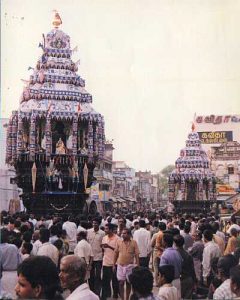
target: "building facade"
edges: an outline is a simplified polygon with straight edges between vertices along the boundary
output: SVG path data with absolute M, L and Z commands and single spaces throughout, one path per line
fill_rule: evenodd
M 220 146 L 222 144 L 228 142 L 236 141 L 240 144 L 240 115 L 198 115 L 200 116 L 195 116 L 193 121 L 195 125 L 195 129 L 198 133 L 200 138 L 203 149 L 207 151 L 209 156 L 212 147 Z
M 94 176 L 96 180 L 92 183 L 90 194 L 91 200 L 92 200 L 96 201 L 98 208 L 99 211 L 102 212 L 106 205 L 106 209 L 108 207 L 107 203 L 112 196 L 113 184 L 112 164 L 113 156 L 113 151 L 114 149 L 112 141 L 107 141 L 105 144 L 105 149 L 103 159 L 99 160 L 96 167 L 95 167 L 93 175 Z
M 202 145 L 203 149 L 207 152 L 208 158 L 210 159 L 211 169 L 216 176 L 223 184 L 229 185 L 235 190 L 239 188 L 239 154 L 240 132 L 240 115 L 210 115 L 208 116 L 194 116 L 194 122 L 195 126 L 201 140 Z
M 135 198 L 135 170 L 127 165 L 124 161 L 114 161 L 113 164 L 113 196 L 116 197 L 116 196 L 123 197 L 131 197 Z
M 230 141 L 232 142 L 227 142 L 220 145 L 221 146 L 212 147 L 211 158 L 211 168 L 214 173 L 219 180 L 224 184 L 229 185 L 236 190 L 240 188 L 240 143 L 234 141 Z
M 15 178 L 16 174 L 15 170 L 13 167 L 9 166 L 5 163 L 6 147 L 6 139 L 8 123 L 8 118 L 1 118 L 0 121 L 0 146 L 1 150 L 0 163 L 0 211 L 4 210 L 8 211 L 9 209 L 9 204 L 12 199 L 19 199 L 19 192 L 21 192 L 17 189 L 17 185 L 15 184 L 13 179 Z

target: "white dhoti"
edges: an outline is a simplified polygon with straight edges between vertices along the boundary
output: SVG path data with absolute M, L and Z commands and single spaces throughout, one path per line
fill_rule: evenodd
M 176 279 L 175 278 L 172 282 L 172 285 L 177 288 L 178 292 L 178 299 L 181 299 L 181 285 L 180 278 Z
M 195 272 L 197 280 L 199 281 L 201 280 L 202 270 L 202 262 L 200 260 L 194 259 L 193 258 Z
M 4 271 L 2 272 L 1 285 L 1 294 L 6 296 L 8 295 L 12 297 L 13 299 L 17 299 L 16 298 L 15 288 L 18 280 L 17 271 Z

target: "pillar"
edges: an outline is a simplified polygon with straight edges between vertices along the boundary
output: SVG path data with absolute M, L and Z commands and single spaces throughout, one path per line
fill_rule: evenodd
M 29 139 L 30 149 L 30 160 L 33 161 L 35 160 L 36 141 L 36 117 L 34 113 L 33 112 L 31 116 L 30 127 Z
M 45 130 L 46 134 L 46 160 L 49 161 L 52 153 L 52 137 L 51 122 L 51 118 L 49 113 L 46 118 L 46 126 Z
M 88 125 L 88 157 L 90 161 L 92 160 L 93 156 L 93 129 L 92 122 L 93 121 L 89 120 Z
M 98 125 L 96 124 L 94 128 L 94 134 L 93 132 L 94 136 L 93 136 L 94 138 L 93 143 L 93 147 L 94 155 L 98 155 Z
M 198 198 L 199 200 L 203 200 L 203 179 L 201 178 L 199 179 L 198 194 Z
M 214 200 L 213 193 L 213 186 L 212 179 L 209 180 L 209 186 L 208 184 L 209 190 L 209 200 Z
M 16 111 L 14 111 L 14 114 L 12 122 L 12 159 L 14 162 L 17 158 L 17 139 L 18 123 L 18 112 Z
M 12 115 L 11 117 L 8 124 L 7 132 L 7 136 L 6 153 L 6 163 L 9 163 L 12 159 Z
M 21 115 L 19 115 L 18 119 L 18 123 L 17 140 L 17 158 L 20 155 L 23 149 L 23 119 Z
M 77 141 L 78 135 L 77 137 L 78 133 L 78 116 L 76 113 L 73 118 L 72 131 L 73 136 L 72 137 L 72 152 L 75 157 L 77 154 Z
M 182 175 L 181 180 L 181 198 L 183 199 L 180 199 L 184 201 L 185 199 L 185 179 Z

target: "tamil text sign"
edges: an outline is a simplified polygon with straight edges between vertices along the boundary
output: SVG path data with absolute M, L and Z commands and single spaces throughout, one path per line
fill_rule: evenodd
M 232 131 L 216 131 L 214 132 L 198 132 L 201 143 L 206 144 L 220 144 L 226 142 L 233 141 L 233 135 Z
M 239 123 L 240 121 L 240 115 L 210 115 L 208 116 L 197 116 L 195 117 L 195 121 L 197 124 L 206 123 L 218 124 L 227 123 Z

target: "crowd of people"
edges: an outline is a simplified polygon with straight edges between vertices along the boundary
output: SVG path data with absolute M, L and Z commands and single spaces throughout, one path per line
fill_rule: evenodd
M 59 216 L 54 215 L 36 218 L 23 212 L 12 215 L 4 211 L 1 214 L 0 275 L 0 298 L 9 299 L 65 299 L 69 300 L 84 299 L 88 300 L 103 299 L 162 300 L 197 299 L 203 298 L 214 299 L 237 299 L 240 295 L 240 267 L 239 263 L 240 255 L 240 227 L 233 216 L 228 225 L 223 228 L 218 216 L 213 214 L 196 216 L 184 214 L 166 214 L 162 212 L 143 212 L 120 215 L 110 215 L 89 217 Z

